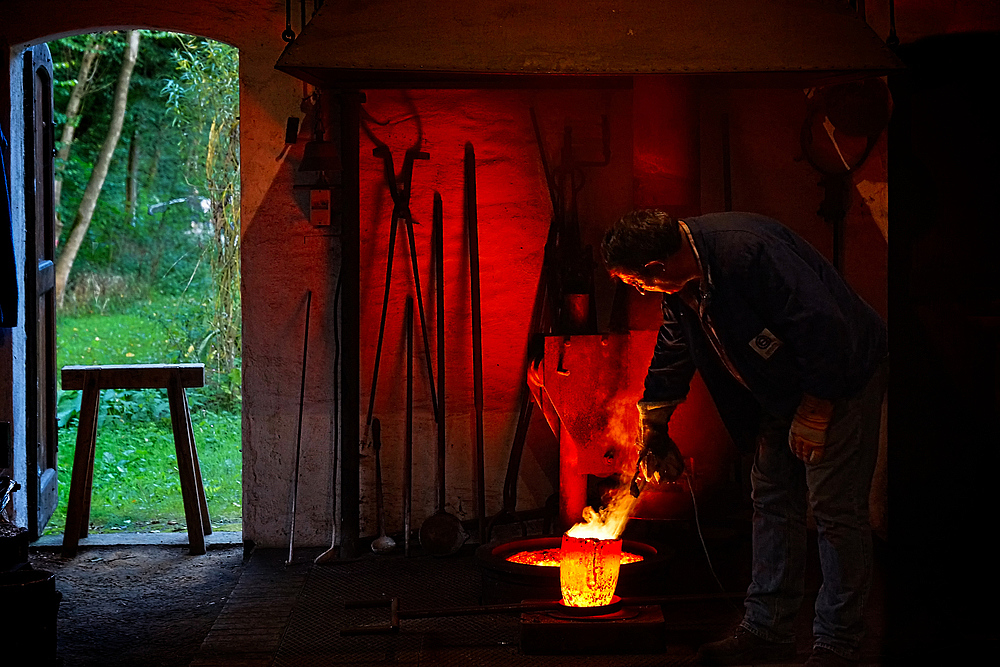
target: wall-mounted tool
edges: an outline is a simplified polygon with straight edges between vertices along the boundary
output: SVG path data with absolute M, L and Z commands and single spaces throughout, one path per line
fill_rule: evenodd
M 566 125 L 563 130 L 563 141 L 559 155 L 560 163 L 550 169 L 540 125 L 533 107 L 531 117 L 553 208 L 553 217 L 550 229 L 550 242 L 546 244 L 546 259 L 550 265 L 547 272 L 549 281 L 548 295 L 554 332 L 564 334 L 597 333 L 597 318 L 594 306 L 593 249 L 582 244 L 579 223 L 578 198 L 586 183 L 586 168 L 607 166 L 611 159 L 611 145 L 610 122 L 606 115 L 602 116 L 602 160 L 580 160 L 573 139 L 573 127 Z
M 434 376 L 430 354 L 429 339 L 422 300 L 416 247 L 412 227 L 412 214 L 409 207 L 412 172 L 415 159 L 426 160 L 430 157 L 428 153 L 412 148 L 407 150 L 399 180 L 396 176 L 390 149 L 382 143 L 373 150 L 373 155 L 382 158 L 384 166 L 384 175 L 394 204 L 393 208 L 387 257 L 387 267 L 380 324 L 364 434 L 362 442 L 367 442 L 374 406 L 391 282 L 396 234 L 399 220 L 403 220 L 406 225 L 415 292 L 423 336 L 425 353 L 431 385 L 431 396 L 434 413 L 438 416 L 437 395 L 434 389 Z
M 403 513 L 404 545 L 404 556 L 410 556 L 412 498 L 412 464 L 413 442 L 413 297 L 407 297 L 404 317 L 406 361 L 406 405 L 404 447 Z
M 334 174 L 341 171 L 342 165 L 336 142 L 326 140 L 326 118 L 328 100 L 317 90 L 305 100 L 311 103 L 314 121 L 313 138 L 305 144 L 302 159 L 298 169 L 301 172 L 316 172 L 316 181 L 306 185 L 295 185 L 295 189 L 308 189 L 310 193 L 310 223 L 318 227 L 327 227 L 332 224 L 336 210 L 339 206 L 339 195 L 335 196 L 335 192 L 340 190 L 340 185 L 334 182 Z M 286 128 L 286 147 L 297 139 L 298 118 L 291 117 Z M 293 135 L 293 124 L 296 134 Z
M 331 477 L 330 481 L 331 495 L 331 506 L 330 517 L 334 526 L 331 532 L 331 543 L 328 549 L 315 558 L 314 564 L 324 564 L 336 559 L 338 554 L 337 547 L 337 532 L 336 528 L 339 460 L 341 433 L 340 425 L 342 406 L 340 387 L 341 343 L 339 323 L 342 317 L 340 309 L 341 296 L 343 283 L 343 264 L 338 273 L 334 295 L 333 316 L 334 361 L 333 370 L 333 396 L 338 398 L 333 407 L 333 437 L 331 443 Z
M 373 553 L 382 554 L 388 553 L 394 549 L 396 545 L 395 541 L 386 535 L 385 524 L 380 452 L 381 448 L 381 433 L 380 422 L 376 417 L 372 423 L 373 446 L 375 454 L 376 517 L 379 536 L 373 540 L 371 546 Z
M 286 565 L 292 562 L 294 553 L 295 519 L 300 461 L 301 447 L 302 419 L 303 410 L 308 346 L 309 326 L 312 294 L 310 289 L 306 294 L 306 307 L 302 361 L 300 395 L 298 414 L 298 418 L 294 472 L 292 487 L 289 536 L 289 549 Z
M 880 78 L 872 77 L 867 79 L 834 85 L 810 90 L 806 116 L 800 134 L 800 142 L 805 160 L 822 175 L 818 185 L 824 188 L 824 198 L 817 212 L 832 228 L 833 251 L 832 262 L 839 272 L 844 270 L 845 221 L 855 188 L 852 178 L 855 171 L 864 164 L 888 124 L 892 109 L 892 101 L 888 85 Z
M 465 146 L 465 195 L 466 219 L 469 243 L 471 287 L 471 306 L 473 355 L 474 403 L 476 419 L 476 442 L 475 481 L 477 496 L 477 506 L 478 534 L 480 543 L 486 542 L 485 462 L 484 447 L 484 423 L 482 327 L 477 204 L 475 155 L 473 145 L 469 142 Z
M 443 240 L 443 209 L 440 195 L 435 193 L 433 215 L 433 241 L 435 261 L 438 371 L 437 380 L 439 401 L 438 408 L 437 455 L 437 474 L 438 488 L 436 512 L 425 520 L 419 531 L 420 544 L 429 553 L 435 555 L 447 555 L 457 552 L 468 536 L 465 532 L 459 519 L 446 511 L 446 485 L 445 481 L 446 445 L 445 412 L 445 350 Z

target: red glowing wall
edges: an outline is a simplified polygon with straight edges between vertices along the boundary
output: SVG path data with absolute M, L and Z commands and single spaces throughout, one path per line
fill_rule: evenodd
M 436 191 L 443 199 L 447 448 L 447 509 L 464 519 L 474 517 L 475 420 L 472 379 L 472 334 L 469 247 L 464 217 L 463 160 L 465 143 L 471 142 L 476 154 L 482 309 L 487 514 L 497 511 L 521 393 L 525 388 L 525 362 L 531 317 L 552 210 L 531 111 L 537 118 L 548 167 L 553 170 L 563 164 L 566 129 L 570 128 L 575 159 L 598 162 L 602 160 L 602 116 L 608 117 L 612 158 L 607 166 L 583 167 L 578 203 L 581 241 L 594 249 L 598 330 L 606 331 L 615 286 L 601 267 L 598 246 L 606 226 L 635 205 L 664 207 L 679 215 L 698 212 L 697 104 L 689 85 L 660 79 L 628 89 L 590 90 L 368 91 L 364 111 L 361 150 L 361 406 L 367 411 L 385 283 L 392 204 L 383 174 L 384 163 L 372 150 L 383 145 L 391 149 L 395 171 L 399 174 L 407 148 L 427 152 L 430 159 L 414 161 L 410 198 L 418 265 L 432 358 L 437 349 L 431 253 L 432 200 Z M 415 295 L 405 228 L 401 224 L 396 237 L 387 320 L 374 408 L 383 426 L 383 475 L 388 489 L 398 488 L 402 477 L 402 444 L 405 392 L 403 311 L 406 295 Z M 414 521 L 435 510 L 436 434 L 419 321 L 415 326 Z M 658 327 L 658 300 L 648 297 L 633 304 L 633 327 L 648 329 Z M 552 456 L 526 457 L 524 475 L 534 474 L 556 482 Z M 398 494 L 387 490 L 387 513 L 398 511 Z M 647 364 L 651 349 L 638 352 L 638 365 Z M 364 477 L 370 474 L 371 450 L 366 448 Z M 545 497 L 525 499 L 525 505 L 543 501 Z M 604 409 L 595 396 L 593 410 Z

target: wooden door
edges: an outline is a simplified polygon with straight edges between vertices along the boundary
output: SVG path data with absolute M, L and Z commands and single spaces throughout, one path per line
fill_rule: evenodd
M 58 502 L 56 464 L 57 442 L 56 397 L 55 278 L 54 266 L 55 232 L 53 163 L 54 149 L 52 60 L 48 47 L 43 44 L 26 50 L 24 56 L 25 215 L 26 229 L 25 269 L 26 391 L 27 422 L 26 437 L 28 528 L 32 539 L 39 537 Z

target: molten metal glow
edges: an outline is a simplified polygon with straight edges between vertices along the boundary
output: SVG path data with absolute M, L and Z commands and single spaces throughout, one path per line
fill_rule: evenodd
M 506 561 L 518 564 L 547 567 L 560 567 L 562 559 L 562 551 L 558 548 L 545 549 L 517 552 L 506 557 Z M 640 562 L 645 558 L 642 555 L 630 552 L 623 551 L 621 557 L 621 565 Z
M 622 543 L 620 539 L 606 540 L 602 539 L 573 537 L 566 533 L 562 539 L 562 558 L 560 566 L 560 581 L 563 603 L 568 606 L 579 607 L 593 607 L 607 605 L 611 603 L 618 580 L 620 567 Z

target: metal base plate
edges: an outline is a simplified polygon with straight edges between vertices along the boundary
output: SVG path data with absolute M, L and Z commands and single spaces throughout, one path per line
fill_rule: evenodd
M 658 605 L 628 606 L 609 614 L 585 617 L 575 617 L 558 612 L 527 612 L 522 614 L 520 620 L 520 638 L 521 652 L 526 655 L 607 654 L 648 654 L 661 653 L 666 650 L 665 622 L 661 609 Z

